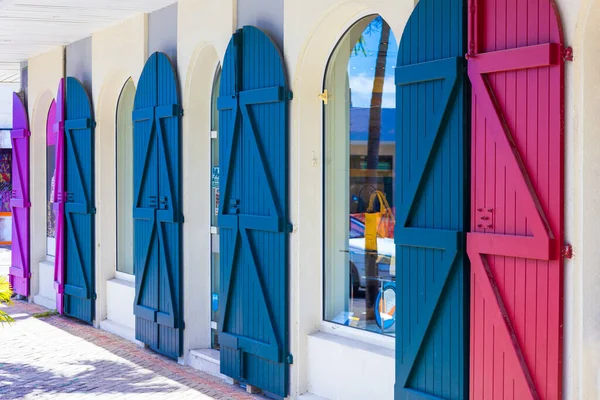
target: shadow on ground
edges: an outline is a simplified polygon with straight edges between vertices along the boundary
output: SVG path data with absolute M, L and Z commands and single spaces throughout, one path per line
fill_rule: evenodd
M 141 371 L 128 364 L 104 360 L 97 361 L 82 361 L 72 365 L 77 369 L 84 370 L 71 376 L 58 375 L 51 372 L 28 364 L 0 363 L 0 399 L 18 399 L 37 392 L 46 394 L 76 393 L 80 392 L 85 393 L 123 394 L 132 393 L 142 394 L 147 393 L 170 393 L 177 390 L 178 386 L 165 384 L 165 381 L 153 383 L 154 374 L 149 371 Z M 106 371 L 110 371 L 110 375 L 106 375 Z

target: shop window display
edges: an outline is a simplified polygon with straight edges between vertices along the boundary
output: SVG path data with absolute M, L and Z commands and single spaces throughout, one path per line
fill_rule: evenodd
M 328 65 L 325 83 L 328 100 L 325 110 L 325 130 L 324 134 L 325 162 L 324 278 L 325 282 L 324 317 L 328 321 L 393 336 L 395 332 L 395 248 L 394 241 L 395 211 L 394 190 L 396 182 L 394 171 L 396 160 L 395 125 L 395 99 L 394 70 L 397 54 L 396 40 L 388 24 L 380 16 L 370 16 L 359 21 L 345 34 L 336 47 Z

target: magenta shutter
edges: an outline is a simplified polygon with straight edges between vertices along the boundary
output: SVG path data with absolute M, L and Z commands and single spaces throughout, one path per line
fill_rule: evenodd
M 562 250 L 564 233 L 564 44 L 560 16 L 553 0 L 471 0 L 468 72 L 472 86 L 471 232 L 467 235 L 467 248 L 471 263 L 470 399 L 558 400 L 563 398 L 563 307 L 564 279 Z
M 65 118 L 64 109 L 64 79 L 61 79 L 59 83 L 56 105 L 55 122 L 53 125 L 56 136 L 56 147 L 55 186 L 53 202 L 55 207 L 56 223 L 56 234 L 55 270 L 54 272 L 55 288 L 57 293 L 56 302 L 56 306 L 59 313 L 63 313 L 64 273 L 64 172 L 64 122 Z
M 12 243 L 11 266 L 9 272 L 9 279 L 15 293 L 25 296 L 29 296 L 30 260 L 29 248 L 30 244 L 30 229 L 29 225 L 30 213 L 29 188 L 29 140 L 30 134 L 26 109 L 18 93 L 13 93 L 13 128 L 11 132 L 11 139 L 13 151 L 12 162 L 12 197 L 10 203 L 13 215 L 12 222 Z

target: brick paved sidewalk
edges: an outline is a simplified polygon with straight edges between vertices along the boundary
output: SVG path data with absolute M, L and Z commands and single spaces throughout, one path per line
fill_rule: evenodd
M 33 318 L 31 314 L 46 311 L 43 307 L 23 302 L 17 302 L 14 306 L 5 308 L 18 322 L 9 326 L 0 327 L 0 399 L 85 399 L 89 398 L 110 399 L 255 399 L 259 397 L 248 394 L 238 387 L 232 386 L 218 379 L 177 363 L 112 334 L 102 331 L 68 318 L 57 316 L 39 319 Z

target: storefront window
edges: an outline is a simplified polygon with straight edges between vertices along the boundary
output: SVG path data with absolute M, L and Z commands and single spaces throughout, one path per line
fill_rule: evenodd
M 395 210 L 394 191 L 396 183 L 394 169 L 396 161 L 394 68 L 397 56 L 396 40 L 389 26 L 381 17 L 372 16 L 359 21 L 346 33 L 337 46 L 328 65 L 325 86 L 329 100 L 325 108 L 325 219 L 324 223 L 325 251 L 324 267 L 325 279 L 324 318 L 329 321 L 388 335 L 395 335 L 395 247 L 394 242 Z
M 218 219 L 220 171 L 219 162 L 218 120 L 217 100 L 220 86 L 221 71 L 220 66 L 216 73 L 213 85 L 212 99 L 211 104 L 211 207 L 210 211 L 211 215 L 211 326 L 212 348 L 219 349 L 218 331 L 219 309 L 219 299 L 220 281 L 219 277 L 220 271 L 219 264 L 220 260 L 219 255 L 219 240 Z
M 55 256 L 56 250 L 56 218 L 53 200 L 54 196 L 56 171 L 56 153 L 57 135 L 54 128 L 56 109 L 56 103 L 53 101 L 48 112 L 46 134 L 46 140 L 47 144 L 46 151 L 46 184 L 47 204 L 46 208 L 47 224 L 47 254 L 51 256 Z
M 128 274 L 134 274 L 133 261 L 133 217 L 132 213 L 134 200 L 133 199 L 133 124 L 131 116 L 133 111 L 135 88 L 134 82 L 130 78 L 124 86 L 120 95 L 117 108 L 116 133 L 116 145 L 117 159 L 116 163 L 117 215 L 117 271 Z

